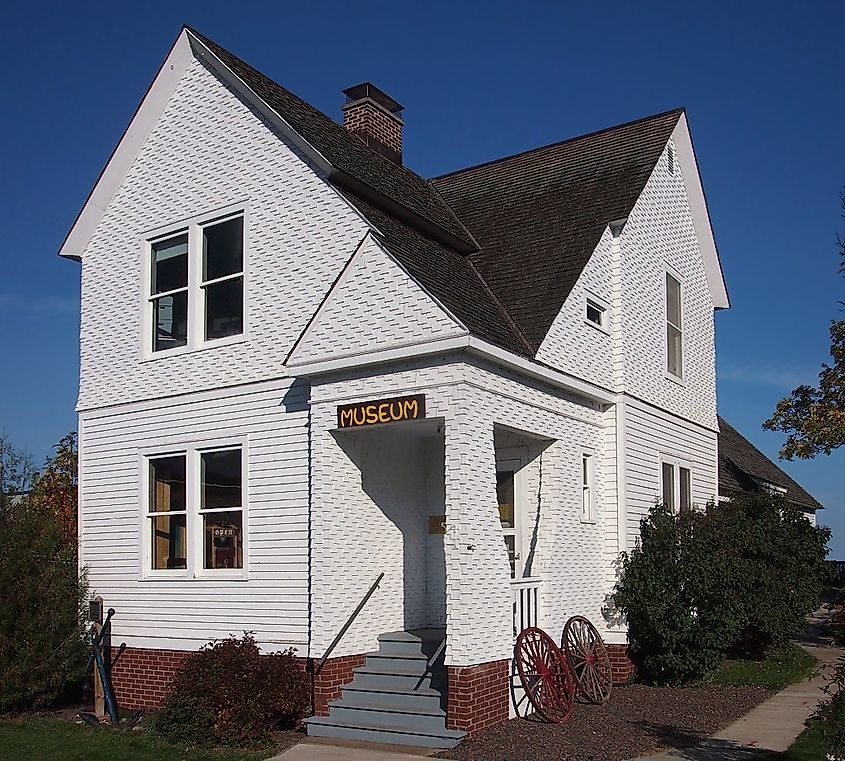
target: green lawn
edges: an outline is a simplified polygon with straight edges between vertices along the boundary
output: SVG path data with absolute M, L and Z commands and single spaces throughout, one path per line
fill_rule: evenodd
M 4 761 L 121 761 L 259 761 L 277 754 L 283 748 L 273 747 L 257 751 L 235 751 L 193 750 L 173 745 L 147 731 L 137 732 L 112 731 L 106 728 L 93 728 L 64 720 L 32 718 L 24 721 L 0 721 L 0 755 Z
M 792 684 L 810 676 L 818 665 L 817 661 L 799 646 L 790 644 L 783 649 L 772 654 L 765 661 L 737 660 L 726 661 L 708 680 L 715 684 L 738 686 L 756 686 L 779 691 Z

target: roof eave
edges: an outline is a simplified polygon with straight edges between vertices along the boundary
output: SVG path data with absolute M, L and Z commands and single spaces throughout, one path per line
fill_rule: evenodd
M 712 225 L 685 111 L 682 111 L 672 135 L 676 153 L 681 164 L 684 168 L 683 177 L 688 201 L 692 215 L 695 229 L 705 267 L 709 287 L 715 309 L 730 309 L 730 302 L 718 251 L 713 232 Z

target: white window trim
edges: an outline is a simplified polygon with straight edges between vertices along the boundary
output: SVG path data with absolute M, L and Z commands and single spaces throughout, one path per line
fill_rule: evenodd
M 693 498 L 693 487 L 694 471 L 690 462 L 672 455 L 665 455 L 661 454 L 658 459 L 658 502 L 665 505 L 665 496 L 663 490 L 663 465 L 665 464 L 673 466 L 673 482 L 674 500 L 673 513 L 678 514 L 680 510 L 680 498 L 681 492 L 680 471 L 682 467 L 690 472 L 690 509 L 695 509 L 695 504 Z
M 141 361 L 154 361 L 207 349 L 217 348 L 245 342 L 249 339 L 249 263 L 250 221 L 249 204 L 245 201 L 215 209 L 188 219 L 184 219 L 149 231 L 141 236 L 141 284 L 142 292 Z M 242 264 L 243 292 L 242 296 L 243 328 L 241 333 L 214 339 L 205 339 L 205 290 L 202 279 L 202 232 L 204 227 L 237 217 L 243 217 L 243 255 Z M 188 321 L 186 345 L 162 351 L 152 351 L 154 341 L 151 279 L 152 263 L 152 244 L 182 232 L 188 233 Z
M 585 323 L 595 329 L 605 334 L 610 335 L 611 331 L 611 319 L 609 303 L 604 299 L 590 292 L 585 292 L 582 315 Z M 591 302 L 597 307 L 602 310 L 603 316 L 603 324 L 600 325 L 588 319 L 587 315 L 587 302 Z
M 664 349 L 664 377 L 683 386 L 686 386 L 686 365 L 687 355 L 685 343 L 686 323 L 685 305 L 686 301 L 684 280 L 678 271 L 667 264 L 664 267 L 662 288 L 663 296 L 663 324 L 662 329 Z M 678 376 L 670 371 L 668 365 L 668 348 L 667 327 L 669 323 L 667 306 L 668 294 L 666 279 L 667 274 L 679 282 L 680 318 L 681 323 L 679 329 L 681 336 L 681 372 Z
M 514 535 L 514 545 L 516 554 L 514 579 L 519 579 L 524 577 L 525 564 L 530 552 L 530 522 L 527 501 L 528 495 L 525 468 L 527 464 L 527 449 L 522 447 L 496 449 L 496 472 L 509 469 L 513 466 L 514 474 L 514 527 L 510 529 L 502 528 L 502 536 L 509 534 Z
M 207 580 L 246 581 L 249 577 L 249 540 L 248 437 L 229 437 L 184 443 L 170 442 L 153 447 L 145 447 L 138 455 L 140 476 L 139 501 L 141 526 L 139 547 L 139 581 L 180 580 Z M 204 539 L 202 529 L 202 512 L 200 508 L 201 468 L 200 455 L 205 452 L 220 451 L 237 448 L 241 449 L 242 488 L 242 569 L 204 569 Z M 152 569 L 152 548 L 149 527 L 150 473 L 150 460 L 167 455 L 186 455 L 186 569 Z
M 594 451 L 585 449 L 581 453 L 581 458 L 579 462 L 580 469 L 581 495 L 581 499 L 580 522 L 584 524 L 597 524 L 596 509 L 596 481 L 595 468 L 596 456 Z M 584 458 L 588 458 L 588 486 L 583 485 L 583 462 Z M 589 510 L 585 514 L 584 507 L 584 491 L 589 490 Z

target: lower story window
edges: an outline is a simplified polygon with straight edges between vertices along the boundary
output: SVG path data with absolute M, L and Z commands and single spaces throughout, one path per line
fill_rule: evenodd
M 689 468 L 674 462 L 663 460 L 661 464 L 661 500 L 663 505 L 674 512 L 678 511 L 682 513 L 688 512 L 692 508 L 691 493 L 691 472 Z
M 189 449 L 185 451 L 147 457 L 149 494 L 146 514 L 147 534 L 149 538 L 148 567 L 151 572 L 190 570 L 194 572 L 244 568 L 244 484 L 243 449 L 240 445 L 216 449 Z

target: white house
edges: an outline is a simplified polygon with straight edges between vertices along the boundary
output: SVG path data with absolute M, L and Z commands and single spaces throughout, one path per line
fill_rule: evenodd
M 183 29 L 62 245 L 61 255 L 82 262 L 80 433 L 80 563 L 88 568 L 92 591 L 117 610 L 113 637 L 129 646 L 114 675 L 123 706 L 158 706 L 181 659 L 211 639 L 250 630 L 265 649 L 295 648 L 315 680 L 315 733 L 441 746 L 507 717 L 514 630 L 536 622 L 558 639 L 567 617 L 582 613 L 600 626 L 622 678 L 627 675 L 626 636 L 607 605 L 619 554 L 636 541 L 640 518 L 660 498 L 682 509 L 718 495 L 714 312 L 729 305 L 684 111 L 676 110 L 425 181 L 402 165 L 402 106 L 369 83 L 348 89 L 343 128 L 196 31 Z M 316 675 L 316 665 L 381 573 L 381 582 Z

